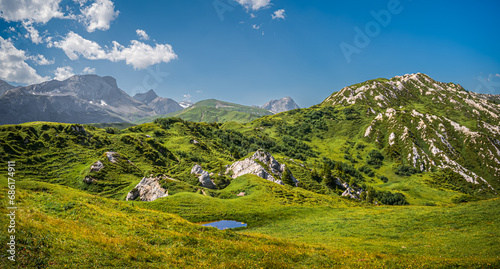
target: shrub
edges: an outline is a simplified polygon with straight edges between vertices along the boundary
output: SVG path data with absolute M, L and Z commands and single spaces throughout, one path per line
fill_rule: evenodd
M 367 163 L 376 167 L 376 168 L 380 168 L 381 165 L 382 167 L 382 163 L 384 159 L 384 157 L 380 151 L 376 150 L 373 150 L 369 152 L 367 160 Z

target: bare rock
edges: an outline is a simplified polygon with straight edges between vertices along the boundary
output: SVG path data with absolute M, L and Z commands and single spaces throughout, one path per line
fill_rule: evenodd
M 109 161 L 113 163 L 115 163 L 119 160 L 117 159 L 121 156 L 116 152 L 106 152 L 106 155 Z
M 343 182 L 342 186 L 347 189 L 342 193 L 342 195 L 340 196 L 346 197 L 346 196 L 352 199 L 355 199 L 360 200 L 361 193 L 364 191 L 361 188 L 357 190 L 356 190 L 348 185 L 350 184 L 344 183 Z
M 104 166 L 102 162 L 100 161 L 96 161 L 91 167 L 90 172 L 98 172 L 104 168 Z
M 126 198 L 127 201 L 132 200 L 136 200 L 138 197 L 142 201 L 153 201 L 159 198 L 168 196 L 168 192 L 160 186 L 159 182 L 159 178 L 155 177 L 144 177 L 135 187 L 132 191 L 129 192 Z
M 91 184 L 95 182 L 96 180 L 93 178 L 89 176 L 88 176 L 84 178 L 83 181 L 83 182 L 87 184 Z
M 210 175 L 207 171 L 204 171 L 200 165 L 196 164 L 197 165 L 194 165 L 191 171 L 191 174 L 194 174 L 198 175 L 199 181 L 202 185 L 204 187 L 212 189 L 215 189 L 216 187 L 215 183 L 211 180 Z
M 280 164 L 271 154 L 266 152 L 262 150 L 259 150 L 254 153 L 254 155 L 244 160 L 233 163 L 230 167 L 226 169 L 226 173 L 233 172 L 232 177 L 235 178 L 247 174 L 252 174 L 281 185 L 285 185 L 284 184 L 281 179 L 282 175 L 286 168 L 286 164 Z M 292 179 L 297 186 L 299 181 L 292 175 Z

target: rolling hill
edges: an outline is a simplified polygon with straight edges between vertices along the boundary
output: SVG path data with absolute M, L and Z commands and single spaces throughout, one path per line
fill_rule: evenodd
M 263 110 L 212 100 L 202 101 L 191 109 L 202 108 L 260 116 L 248 123 L 195 122 L 178 118 L 160 118 L 123 129 L 74 124 L 38 122 L 0 126 L 0 160 L 4 163 L 15 159 L 18 182 L 19 228 L 20 265 L 27 267 L 70 265 L 116 267 L 132 266 L 158 268 L 166 266 L 197 268 L 201 266 L 253 268 L 303 267 L 312 268 L 349 267 L 399 268 L 403 265 L 408 267 L 491 268 L 500 267 L 498 240 L 500 167 L 499 107 L 495 97 L 468 92 L 458 84 L 438 82 L 423 74 L 412 74 L 394 78 L 373 80 L 350 86 L 334 93 L 316 106 L 273 115 L 253 114 Z M 144 178 L 155 183 L 145 188 L 164 190 L 168 195 L 150 202 L 126 201 L 129 193 L 136 190 Z M 225 231 L 199 226 L 195 222 L 224 219 L 237 220 L 248 224 L 247 228 Z M 6 176 L 1 174 L 1 194 L 4 198 L 8 186 Z M 7 236 L 2 232 L 0 240 L 6 244 Z M 208 178 L 215 186 L 205 187 Z M 97 254 L 90 246 L 100 246 Z
M 200 101 L 191 106 L 186 109 L 163 115 L 149 117 L 136 121 L 136 123 L 143 123 L 150 122 L 157 118 L 177 117 L 186 120 L 196 122 L 219 122 L 223 123 L 232 121 L 240 123 L 250 122 L 251 121 L 265 115 L 273 115 L 270 111 L 261 108 L 251 107 L 212 99 L 206 100 Z

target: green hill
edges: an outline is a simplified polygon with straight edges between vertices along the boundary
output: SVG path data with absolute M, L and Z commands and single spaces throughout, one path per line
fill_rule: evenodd
M 246 123 L 265 115 L 273 115 L 270 111 L 264 109 L 236 104 L 212 99 L 205 100 L 195 103 L 192 107 L 167 114 L 144 118 L 135 122 L 139 124 L 142 123 L 150 122 L 157 118 L 177 117 L 186 120 L 196 122 L 228 122 L 232 121 L 240 123 Z
M 0 126 L 0 162 L 16 161 L 18 224 L 19 267 L 143 267 L 154 268 L 168 266 L 188 268 L 200 267 L 271 268 L 297 267 L 318 268 L 344 267 L 393 268 L 407 267 L 432 268 L 495 268 L 500 266 L 498 198 L 500 153 L 499 106 L 492 98 L 465 91 L 457 84 L 435 82 L 422 73 L 389 79 L 380 79 L 353 85 L 331 95 L 321 104 L 309 108 L 262 116 L 248 123 L 193 122 L 177 118 L 163 118 L 124 129 L 41 122 Z M 232 178 L 226 167 L 253 155 L 259 148 L 271 153 L 278 163 L 273 167 L 285 167 L 301 184 L 280 185 L 253 175 Z M 158 184 L 170 195 L 152 202 L 124 201 L 127 195 L 145 176 L 158 178 Z M 246 222 L 249 227 L 226 231 L 198 226 L 190 222 L 218 220 L 224 219 Z M 200 165 L 218 186 L 214 189 L 203 188 L 191 170 L 195 164 Z M 249 113 L 222 109 L 228 104 L 208 99 L 203 106 L 228 112 Z M 2 201 L 7 201 L 7 173 L 0 175 Z M 1 233 L 2 245 L 7 243 L 7 233 Z M 280 177 L 276 172 L 265 170 L 272 176 Z M 1 225 L 7 225 L 7 218 L 1 218 Z M 349 197 L 348 190 L 359 194 Z M 95 170 L 98 160 L 103 167 Z

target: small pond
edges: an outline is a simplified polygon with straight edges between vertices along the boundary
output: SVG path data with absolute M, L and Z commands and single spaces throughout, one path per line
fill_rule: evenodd
M 203 226 L 207 226 L 214 227 L 220 230 L 230 229 L 233 228 L 246 227 L 247 225 L 246 223 L 230 220 L 223 220 L 219 221 L 207 222 L 197 223 Z

